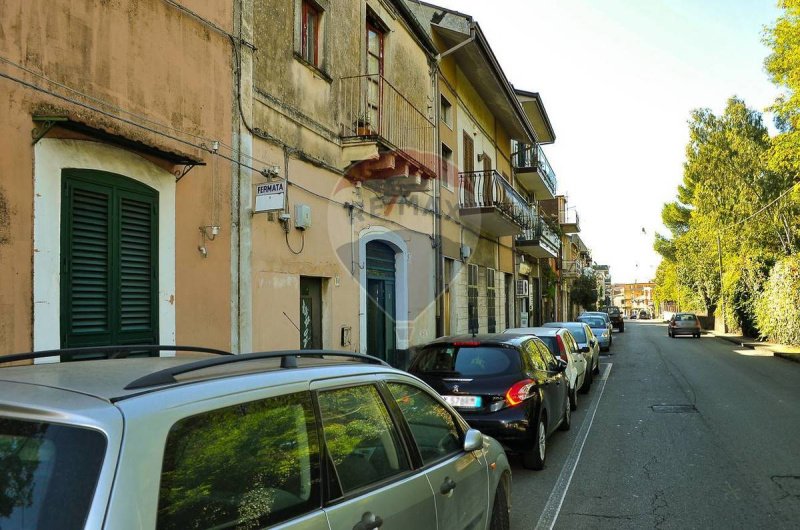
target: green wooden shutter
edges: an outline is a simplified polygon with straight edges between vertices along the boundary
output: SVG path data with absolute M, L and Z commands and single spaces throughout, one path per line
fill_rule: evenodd
M 158 271 L 157 229 L 158 225 L 157 192 L 128 178 L 98 171 L 65 170 L 63 178 L 64 200 L 62 204 L 62 316 L 61 321 L 62 347 L 126 344 L 158 344 L 158 315 L 157 311 Z

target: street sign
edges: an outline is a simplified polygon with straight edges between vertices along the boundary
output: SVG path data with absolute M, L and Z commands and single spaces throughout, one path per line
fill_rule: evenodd
M 285 181 L 281 180 L 273 182 L 253 185 L 255 189 L 254 198 L 254 213 L 265 212 L 284 209 L 285 197 Z

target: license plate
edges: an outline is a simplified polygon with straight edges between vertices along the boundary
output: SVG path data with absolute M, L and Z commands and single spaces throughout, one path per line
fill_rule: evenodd
M 480 396 L 459 396 L 445 395 L 443 397 L 446 402 L 452 406 L 456 407 L 467 408 L 480 408 L 481 406 L 482 400 Z

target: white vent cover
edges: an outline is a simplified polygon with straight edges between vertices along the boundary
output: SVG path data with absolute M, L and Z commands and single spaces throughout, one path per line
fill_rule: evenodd
M 528 280 L 516 280 L 516 293 L 517 297 L 527 297 L 529 294 L 529 287 Z

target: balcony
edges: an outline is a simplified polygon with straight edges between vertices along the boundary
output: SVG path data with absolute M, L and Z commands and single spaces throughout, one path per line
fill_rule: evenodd
M 561 275 L 562 279 L 577 279 L 582 273 L 582 267 L 579 261 L 575 260 L 570 260 L 562 259 L 561 268 Z
M 495 169 L 460 173 L 459 196 L 459 210 L 462 221 L 482 231 L 498 237 L 503 236 L 515 235 L 531 227 L 531 208 L 527 201 Z
M 544 221 L 541 216 L 537 215 L 535 223 L 529 228 L 525 230 L 516 238 L 516 247 L 534 258 L 554 258 L 558 256 L 560 241 L 560 237 Z
M 435 126 L 411 101 L 383 77 L 379 75 L 362 75 L 339 78 L 339 94 L 342 107 L 340 132 L 343 144 L 346 169 L 349 177 L 383 188 L 400 188 L 410 191 L 427 189 L 427 180 L 436 176 L 436 165 Z
M 572 209 L 566 209 L 559 212 L 559 219 L 562 231 L 566 234 L 575 234 L 580 232 L 579 216 L 576 210 Z
M 557 183 L 555 174 L 541 147 L 537 145 L 535 146 L 529 146 L 522 144 L 518 144 L 519 149 L 512 155 L 512 159 L 516 172 L 516 177 L 518 181 L 529 190 L 535 193 L 538 198 L 552 198 L 555 196 Z

